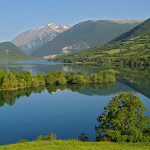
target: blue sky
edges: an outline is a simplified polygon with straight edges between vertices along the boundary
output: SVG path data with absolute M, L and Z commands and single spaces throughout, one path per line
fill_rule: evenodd
M 141 19 L 146 19 L 150 17 L 150 0 L 0 0 L 0 42 L 12 40 L 15 36 L 21 33 L 26 30 L 33 28 L 42 26 L 48 24 L 52 22 L 57 24 L 66 25 L 73 25 L 86 20 L 96 20 L 113 19 L 117 20 L 134 19 L 138 20 Z

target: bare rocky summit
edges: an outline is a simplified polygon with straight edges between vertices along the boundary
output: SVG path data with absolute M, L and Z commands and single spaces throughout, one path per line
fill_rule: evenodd
M 49 24 L 39 28 L 34 28 L 26 31 L 22 33 L 13 39 L 12 42 L 14 44 L 23 50 L 25 53 L 30 54 L 36 50 L 38 48 L 49 41 L 50 41 L 59 34 L 63 32 L 64 31 L 68 30 L 71 27 L 69 26 L 64 26 L 51 23 L 52 24 Z

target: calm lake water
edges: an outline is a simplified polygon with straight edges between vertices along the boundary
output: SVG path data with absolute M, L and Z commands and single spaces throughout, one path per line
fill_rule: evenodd
M 88 136 L 90 141 L 95 141 L 96 134 L 95 129 L 95 125 L 97 125 L 97 118 L 102 112 L 104 107 L 108 104 L 110 99 L 114 96 L 118 95 L 123 92 L 132 92 L 139 97 L 148 109 L 149 110 L 145 113 L 150 116 L 150 72 L 149 68 L 136 69 L 134 68 L 118 68 L 104 67 L 99 65 L 93 64 L 68 64 L 58 63 L 43 61 L 32 61 L 28 62 L 22 62 L 0 63 L 0 69 L 3 69 L 5 71 L 10 71 L 15 70 L 18 72 L 22 70 L 26 70 L 31 72 L 33 74 L 39 74 L 43 72 L 47 73 L 56 70 L 62 70 L 68 73 L 73 71 L 77 72 L 81 70 L 82 71 L 87 74 L 101 70 L 108 70 L 110 69 L 116 73 L 116 77 L 117 79 L 116 83 L 107 84 L 101 85 L 103 84 L 73 85 L 57 86 L 51 85 L 53 86 L 44 87 L 21 89 L 17 91 L 9 91 L 0 93 L 0 116 L 1 120 L 0 125 L 0 145 L 15 143 L 21 139 L 26 139 L 31 141 L 36 139 L 40 135 L 46 135 L 50 133 L 55 133 L 58 139 L 73 139 L 79 137 L 83 133 Z

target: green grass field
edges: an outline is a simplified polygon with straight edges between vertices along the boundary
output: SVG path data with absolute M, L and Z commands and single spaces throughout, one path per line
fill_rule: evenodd
M 54 141 L 39 141 L 31 142 L 21 143 L 10 145 L 4 146 L 0 146 L 0 150 L 150 150 L 150 144 L 138 143 L 124 143 L 118 144 L 120 143 L 106 142 L 87 142 L 71 141 L 67 141 L 58 140 Z
M 114 50 L 105 51 L 103 52 L 110 54 L 119 53 L 120 51 L 124 51 L 126 49 L 112 49 Z

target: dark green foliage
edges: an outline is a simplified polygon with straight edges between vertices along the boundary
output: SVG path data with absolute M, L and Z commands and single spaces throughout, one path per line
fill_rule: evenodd
M 51 141 L 56 139 L 56 135 L 52 133 L 48 134 L 50 135 L 42 136 L 43 135 L 38 136 L 37 141 Z
M 28 87 L 32 86 L 32 77 L 30 72 L 28 71 L 21 71 L 19 74 L 19 78 L 18 76 L 19 82 L 19 87 L 24 87 L 22 86 Z
M 9 72 L 5 73 L 1 83 L 1 88 L 2 90 L 6 90 L 18 88 L 18 81 L 14 74 L 12 72 Z
M 104 139 L 104 137 L 108 137 L 113 141 L 118 141 L 137 142 L 146 142 L 144 141 L 150 142 L 150 125 L 149 127 L 150 120 L 149 116 L 145 116 L 145 111 L 147 110 L 144 105 L 139 99 L 139 98 L 132 93 L 123 93 L 123 94 L 113 97 L 110 101 L 107 107 L 105 107 L 103 113 L 96 120 L 100 123 L 99 124 L 96 128 L 97 133 L 97 137 L 96 137 L 98 141 Z
M 13 90 L 21 88 L 30 87 L 38 87 L 39 85 L 52 84 L 59 84 L 64 85 L 68 83 L 75 84 L 80 84 L 92 82 L 96 83 L 97 82 L 103 82 L 103 76 L 101 76 L 97 74 L 94 75 L 97 76 L 99 80 L 94 80 L 94 77 L 85 75 L 84 76 L 83 72 L 79 72 L 77 75 L 75 72 L 73 72 L 69 75 L 62 71 L 58 71 L 50 72 L 45 76 L 45 74 L 43 73 L 39 75 L 33 75 L 33 77 L 29 71 L 22 71 L 19 73 L 18 73 L 15 71 L 8 72 L 4 73 L 5 72 L 1 71 L 1 76 L 0 81 L 1 79 L 0 86 L 0 90 L 4 91 L 5 90 Z M 116 75 L 111 75 L 109 72 L 108 80 L 104 82 L 115 81 L 115 76 Z M 112 80 L 113 78 L 114 80 Z
M 62 77 L 58 79 L 57 82 L 58 84 L 62 84 L 63 85 L 67 84 L 67 81 L 65 77 Z
M 55 84 L 58 78 L 58 74 L 55 72 L 49 72 L 46 76 L 46 83 L 49 84 Z
M 0 107 L 4 106 L 5 104 L 4 100 L 0 100 Z
M 28 56 L 21 50 L 13 44 L 10 42 L 2 42 L 4 43 L 0 43 L 0 61 L 15 61 L 24 60 L 28 60 L 29 58 L 29 56 Z
M 19 88 L 32 87 L 30 86 L 35 87 L 36 87 L 40 85 L 45 85 L 45 78 L 42 77 L 42 75 L 32 76 L 30 72 L 28 71 L 22 71 L 19 73 L 18 73 L 14 71 L 10 72 L 8 72 L 4 73 L 4 74 L 1 79 L 0 88 L 2 91 L 7 90 L 14 90 Z
M 107 43 L 116 37 L 132 29 L 141 23 L 128 23 L 122 24 L 114 22 L 104 20 L 100 20 L 98 21 L 88 21 L 82 22 L 74 26 L 68 30 L 60 34 L 51 41 L 48 42 L 39 48 L 34 52 L 32 54 L 33 57 L 39 57 L 51 55 L 56 54 L 61 54 L 63 53 L 62 49 L 67 46 L 72 46 L 72 48 L 70 50 L 68 47 L 69 53 L 81 51 L 87 49 L 87 47 L 91 48 L 97 46 L 103 45 Z M 73 58 L 72 60 L 72 57 L 69 57 L 65 59 L 64 58 L 63 62 L 70 63 L 75 62 Z M 81 44 L 82 46 L 82 47 L 80 46 Z
M 74 76 L 77 74 L 74 72 L 72 72 L 71 75 Z
M 4 76 L 4 71 L 0 69 L 0 85 L 2 81 L 2 80 Z
M 36 87 L 40 85 L 45 85 L 45 77 L 44 79 L 42 75 L 38 75 L 36 76 L 32 76 L 32 86 L 35 87 Z
M 53 71 L 55 72 L 51 72 L 46 75 L 46 83 L 49 84 L 68 84 L 66 83 L 79 84 L 88 83 L 90 82 L 97 83 L 115 81 L 115 75 L 110 73 L 107 73 L 107 75 L 105 78 L 103 75 L 99 74 L 93 74 L 89 76 L 85 75 L 81 71 L 77 74 L 74 72 L 71 73 L 71 75 L 69 75 L 63 72 L 59 71 Z M 104 77 L 105 79 L 105 80 L 103 79 Z
M 57 80 L 60 78 L 66 77 L 66 73 L 62 71 L 57 71 L 57 70 L 53 72 L 49 72 L 46 76 L 46 83 L 49 84 L 56 84 Z
M 84 142 L 84 141 L 88 141 L 88 137 L 84 135 L 86 134 L 82 133 L 81 136 L 78 137 L 78 140 Z
M 98 74 L 91 74 L 90 76 L 90 80 L 93 82 L 97 82 L 98 80 Z
M 81 70 L 80 72 L 79 70 L 78 75 L 84 75 L 84 74 Z
M 73 76 L 72 83 L 80 84 L 85 83 L 86 83 L 86 79 L 85 81 L 84 76 L 80 75 L 75 75 L 77 76 Z

